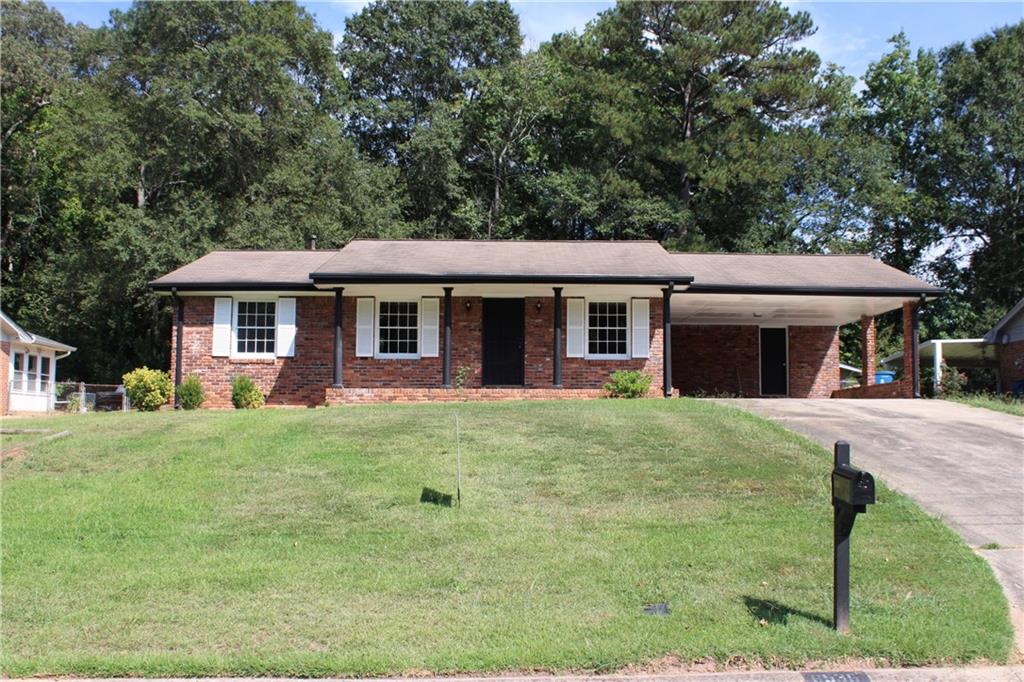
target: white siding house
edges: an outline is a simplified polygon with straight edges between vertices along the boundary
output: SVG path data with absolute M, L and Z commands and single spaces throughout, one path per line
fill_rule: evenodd
M 0 311 L 0 401 L 0 413 L 48 412 L 54 409 L 57 361 L 68 356 L 75 348 L 66 344 L 28 332 L 16 323 L 4 312 Z

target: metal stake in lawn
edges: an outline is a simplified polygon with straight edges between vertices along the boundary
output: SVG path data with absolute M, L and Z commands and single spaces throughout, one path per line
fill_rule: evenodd
M 460 438 L 460 430 L 459 417 L 456 413 L 455 417 L 456 435 L 456 453 L 457 457 L 456 466 L 456 506 L 461 508 L 461 461 Z
M 832 502 L 834 509 L 834 570 L 833 574 L 834 628 L 841 633 L 848 633 L 849 627 L 850 536 L 857 514 L 866 512 L 866 505 L 875 503 L 874 479 L 869 473 L 852 467 L 850 463 L 850 444 L 844 441 L 837 441 L 834 445 L 834 468 L 832 472 Z

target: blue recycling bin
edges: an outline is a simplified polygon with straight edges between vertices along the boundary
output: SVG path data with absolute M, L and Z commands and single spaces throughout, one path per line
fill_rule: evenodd
M 876 371 L 875 376 L 875 384 L 886 384 L 893 383 L 895 379 L 895 372 L 891 371 Z

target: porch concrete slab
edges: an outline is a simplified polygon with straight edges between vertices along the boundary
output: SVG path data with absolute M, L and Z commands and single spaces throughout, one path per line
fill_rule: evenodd
M 734 399 L 721 401 L 776 421 L 830 449 L 836 439 L 851 442 L 853 464 L 870 471 L 889 486 L 915 500 L 927 511 L 942 520 L 988 560 L 1014 608 L 1014 622 L 1019 625 L 1024 608 L 1024 418 L 942 400 L 866 400 Z M 1024 651 L 1024 633 L 1018 628 L 1018 646 Z M 981 549 L 997 545 L 999 549 Z

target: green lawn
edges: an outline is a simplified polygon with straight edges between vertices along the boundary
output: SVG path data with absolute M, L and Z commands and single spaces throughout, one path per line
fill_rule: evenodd
M 1024 401 L 1014 399 L 1007 396 L 1001 396 L 990 394 L 969 394 L 955 397 L 948 397 L 947 399 L 976 407 L 988 409 L 1006 413 L 1012 415 L 1024 417 Z
M 653 400 L 355 407 L 309 410 L 87 415 L 17 423 L 74 431 L 72 437 L 28 447 L 2 464 L 2 671 L 7 675 L 338 675 L 517 670 L 609 670 L 666 656 L 794 667 L 810 659 L 865 657 L 895 665 L 1006 659 L 1012 642 L 1007 605 L 988 567 L 950 531 L 901 497 L 882 488 L 877 505 L 858 521 L 853 543 L 852 636 L 831 632 L 831 520 L 828 453 L 780 427 L 724 406 L 689 400 Z M 418 503 L 423 486 L 454 492 L 454 414 L 462 421 L 463 505 L 455 510 Z M 643 616 L 644 604 L 669 601 L 669 617 Z

